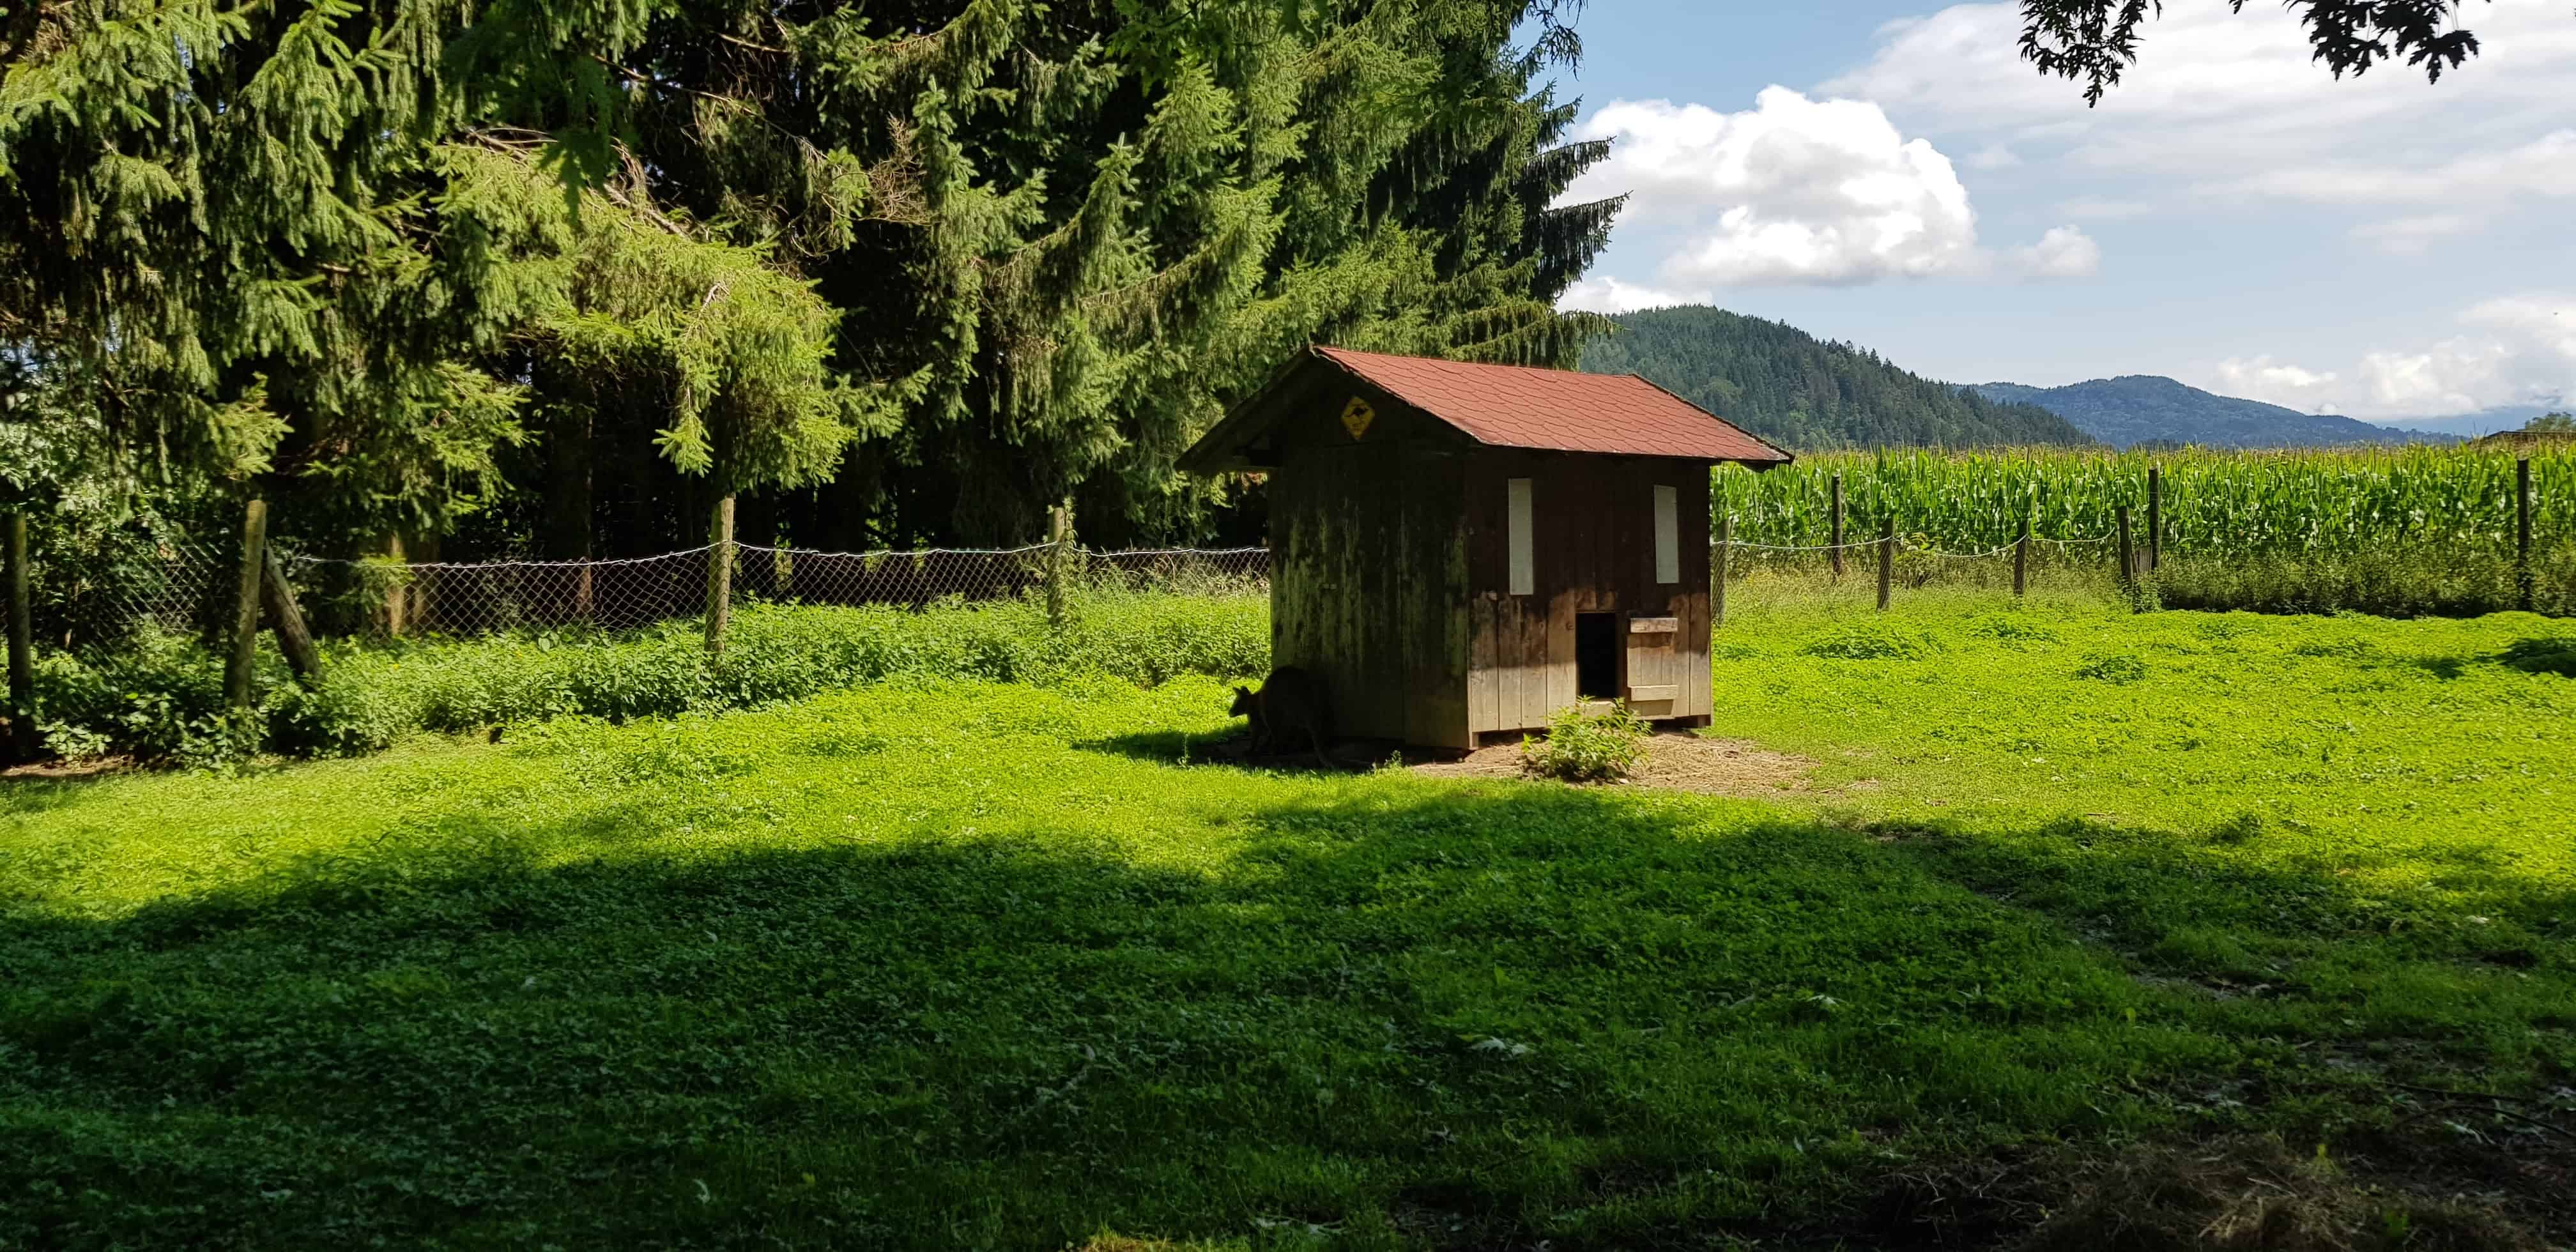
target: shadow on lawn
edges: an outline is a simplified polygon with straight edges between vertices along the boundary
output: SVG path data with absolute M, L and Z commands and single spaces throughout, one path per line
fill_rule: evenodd
M 2493 663 L 2530 673 L 2576 678 L 2576 636 L 2543 636 L 2516 640 L 2497 653 L 2474 657 L 2439 657 L 2419 658 L 2415 663 L 2443 679 L 2457 679 L 2471 663 Z
M 2080 937 L 2103 908 L 2142 941 L 2159 913 L 2266 941 L 2332 943 L 2379 928 L 2394 907 L 2314 876 L 2258 869 L 2207 848 L 2156 854 L 2139 831 L 1857 832 L 1788 816 L 1714 828 L 1694 803 L 1561 788 L 1422 787 L 1274 805 L 1216 821 L 1217 858 L 1156 869 L 1111 840 L 1037 823 L 993 834 L 923 829 L 905 841 L 741 850 L 702 837 L 648 843 L 641 803 L 549 830 L 461 817 L 442 826 L 437 856 L 304 863 L 270 889 L 213 892 L 103 923 L 50 914 L 24 896 L 0 912 L 0 1245 L 621 1242 L 1064 1246 L 1106 1229 L 1234 1239 L 1314 1224 L 1365 1245 L 1615 1247 L 1811 1229 L 1878 1246 L 1945 1246 L 1992 1214 L 1862 1203 L 1903 1158 L 2058 1132 L 2080 1139 L 2197 1122 L 2170 1096 L 2213 1074 L 2293 1072 L 2299 1009 L 2143 983 L 2121 957 Z M 2569 898 L 2499 883 L 2479 905 L 2507 921 L 2561 915 Z M 2382 956 L 2444 969 L 2467 952 L 2425 935 Z
M 1327 772 L 1314 750 L 1304 747 L 1253 754 L 1250 734 L 1238 726 L 1218 736 L 1195 736 L 1172 730 L 1149 731 L 1078 741 L 1070 745 L 1079 750 L 1104 753 L 1164 764 L 1223 767 L 1270 772 Z M 1343 739 L 1329 744 L 1323 753 L 1331 771 L 1360 771 L 1394 760 L 1408 764 L 1456 758 L 1456 753 L 1441 754 L 1403 748 L 1391 741 Z

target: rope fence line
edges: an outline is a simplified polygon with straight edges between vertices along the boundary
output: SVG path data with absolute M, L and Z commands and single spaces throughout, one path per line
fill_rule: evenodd
M 1877 548 L 1883 541 L 1875 538 L 1838 544 L 1803 545 L 1771 544 L 1730 538 L 1717 541 L 1732 549 L 1791 553 L 1806 552 L 1827 552 Z M 1956 553 L 1911 543 L 1901 535 L 1892 539 L 1896 550 L 1952 559 L 1983 559 L 2009 553 L 2020 543 L 2016 540 L 1982 552 Z M 2030 541 L 2068 548 L 2115 542 L 2111 536 L 2071 539 L 2057 539 L 2033 535 Z

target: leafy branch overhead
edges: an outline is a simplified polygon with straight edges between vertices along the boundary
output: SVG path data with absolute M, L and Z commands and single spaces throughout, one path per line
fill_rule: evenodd
M 2458 24 L 2466 0 L 2286 0 L 2286 7 L 2297 13 L 2317 59 L 2339 79 L 2348 73 L 2357 76 L 2387 60 L 2398 59 L 2424 72 L 2429 82 L 2438 82 L 2446 70 L 2457 69 L 2482 49 L 2476 34 Z M 2137 59 L 2137 47 L 2143 27 L 2163 10 L 2163 0 L 2024 0 L 2021 54 L 2042 72 L 2084 82 L 2087 104 L 2097 104 Z M 2242 12 L 2247 0 L 2226 0 L 2232 12 Z

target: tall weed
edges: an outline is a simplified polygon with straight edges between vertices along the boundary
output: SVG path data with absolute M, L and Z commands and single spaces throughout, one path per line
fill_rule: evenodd
M 471 640 L 411 640 L 372 646 L 343 641 L 327 650 L 324 680 L 309 687 L 291 679 L 273 653 L 263 651 L 257 682 L 258 710 L 242 733 L 230 733 L 222 716 L 221 657 L 197 639 L 156 631 L 137 634 L 115 648 L 47 658 L 40 678 L 51 744 L 74 756 L 113 753 L 189 765 L 219 762 L 258 748 L 307 757 L 375 752 L 416 731 L 453 732 L 578 714 L 612 721 L 771 705 L 863 683 L 980 680 L 1049 685 L 1096 675 L 1150 686 L 1187 672 L 1237 677 L 1267 668 L 1268 605 L 1258 597 L 1096 592 L 1071 598 L 1059 628 L 1038 601 L 948 602 L 924 609 L 747 605 L 737 614 L 723 654 L 709 657 L 699 623 L 678 620 L 631 632 L 533 632 Z

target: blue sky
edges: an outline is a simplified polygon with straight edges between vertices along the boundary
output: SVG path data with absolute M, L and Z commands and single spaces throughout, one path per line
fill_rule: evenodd
M 2576 397 L 2576 24 L 2562 0 L 2496 0 L 2465 11 L 2487 52 L 2436 86 L 2400 66 L 2339 84 L 2313 63 L 2294 20 L 2262 0 L 2231 16 L 2223 0 L 2172 0 L 2142 43 L 2141 63 L 2101 107 L 2087 110 L 2075 84 L 2039 77 L 2016 59 L 2017 5 L 1861 2 L 1713 6 L 1658 0 L 1594 0 L 1580 18 L 1584 64 L 1558 76 L 1560 95 L 1583 97 L 1582 134 L 1614 138 L 1614 154 L 1570 195 L 1633 194 L 1608 249 L 1567 303 L 1609 309 L 1702 300 L 1870 346 L 1917 372 L 1952 380 L 2055 384 L 2126 373 L 2168 374 L 2217 391 L 2372 419 L 2430 417 Z

